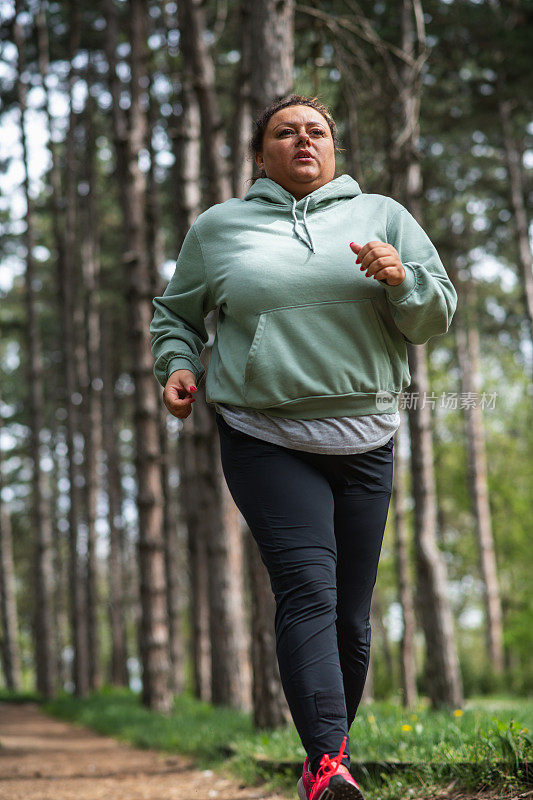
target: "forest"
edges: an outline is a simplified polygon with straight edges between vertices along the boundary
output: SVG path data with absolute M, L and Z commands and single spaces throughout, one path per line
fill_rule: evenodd
M 166 717 L 185 697 L 248 715 L 256 732 L 292 725 L 276 662 L 273 621 L 275 608 L 267 571 L 223 477 L 214 413 L 200 381 L 192 414 L 183 421 L 167 412 L 154 374 L 149 332 L 154 297 L 164 293 L 186 233 L 201 212 L 232 197 L 243 198 L 258 171 L 249 148 L 253 121 L 267 104 L 292 92 L 319 99 L 333 114 L 341 144 L 335 169 L 356 178 L 363 192 L 385 195 L 401 202 L 427 231 L 457 292 L 458 306 L 449 333 L 408 349 L 412 381 L 400 399 L 401 426 L 395 435 L 394 486 L 372 606 L 372 647 L 363 705 L 389 703 L 406 715 L 420 709 L 459 716 L 477 699 L 506 698 L 515 709 L 533 692 L 532 626 L 533 284 L 531 237 L 533 142 L 532 57 L 533 9 L 527 0 L 227 0 L 1 0 L 0 10 L 0 689 L 6 699 L 28 692 L 43 701 L 84 702 L 114 689 L 133 692 L 143 707 Z M 201 359 L 207 370 L 217 323 L 216 310 L 205 319 L 209 338 Z

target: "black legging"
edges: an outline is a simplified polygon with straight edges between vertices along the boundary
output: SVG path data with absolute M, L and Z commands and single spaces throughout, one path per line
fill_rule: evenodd
M 229 490 L 250 529 L 268 571 L 276 603 L 275 626 L 277 655 L 282 685 L 296 727 L 309 758 L 312 771 L 315 775 L 323 754 L 337 755 L 354 719 L 361 698 L 368 669 L 371 631 L 369 619 L 371 602 L 392 488 L 394 437 L 381 447 L 356 455 L 320 454 L 288 448 L 252 436 L 232 428 L 217 411 L 216 417 L 220 441 L 222 467 Z M 344 762 L 349 767 L 350 750 L 348 737 Z

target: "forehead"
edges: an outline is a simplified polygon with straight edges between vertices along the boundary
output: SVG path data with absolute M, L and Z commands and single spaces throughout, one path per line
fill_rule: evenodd
M 327 121 L 320 112 L 313 108 L 308 106 L 289 106 L 274 113 L 270 119 L 267 127 L 272 129 L 281 123 L 295 123 L 299 124 L 304 123 L 319 124 L 329 128 Z

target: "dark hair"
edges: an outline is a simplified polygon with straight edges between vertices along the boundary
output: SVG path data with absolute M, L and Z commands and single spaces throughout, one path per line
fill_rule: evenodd
M 270 119 L 277 111 L 290 106 L 299 105 L 303 105 L 311 107 L 318 111 L 326 120 L 330 129 L 334 144 L 335 150 L 341 150 L 340 143 L 337 137 L 337 132 L 334 120 L 330 112 L 326 106 L 319 101 L 317 97 L 310 98 L 302 95 L 292 94 L 290 96 L 278 99 L 265 108 L 253 122 L 253 133 L 249 145 L 250 152 L 253 158 L 257 153 L 262 151 L 264 134 Z M 251 178 L 253 184 L 258 178 L 267 177 L 263 168 L 258 175 Z

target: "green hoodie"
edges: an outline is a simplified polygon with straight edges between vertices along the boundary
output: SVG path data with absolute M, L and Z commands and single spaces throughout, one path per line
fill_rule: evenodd
M 301 419 L 396 412 L 400 390 L 411 383 L 405 340 L 418 345 L 447 332 L 457 304 L 457 295 L 432 242 L 413 216 L 399 203 L 386 195 L 362 193 L 357 181 L 345 173 L 299 200 L 269 177 L 256 180 L 243 199 L 233 198 L 215 205 L 199 215 L 185 237 L 173 275 L 163 295 L 153 299 L 155 311 L 150 327 L 155 376 L 164 387 L 173 371 L 189 368 L 200 382 L 206 371 L 199 357 L 209 338 L 203 320 L 212 309 L 221 306 L 206 379 L 206 400 L 262 410 L 271 416 Z M 362 245 L 372 241 L 389 242 L 397 249 L 406 273 L 403 283 L 393 286 L 364 275 L 348 243 L 353 241 Z

